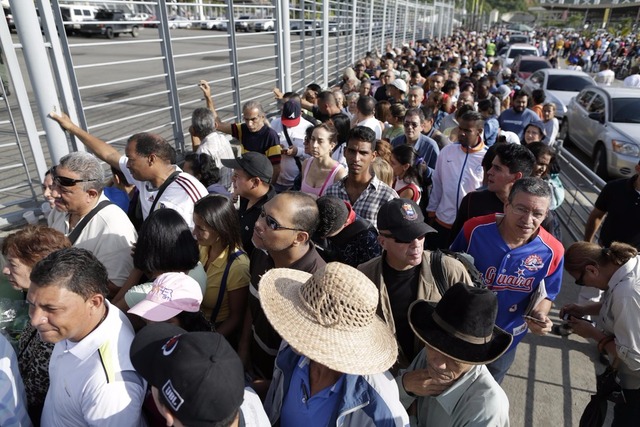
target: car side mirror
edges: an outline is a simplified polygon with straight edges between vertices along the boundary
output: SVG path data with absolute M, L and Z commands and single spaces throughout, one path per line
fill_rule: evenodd
M 604 113 L 596 112 L 591 112 L 593 113 L 589 113 L 588 117 L 593 120 L 600 122 L 602 124 L 604 124 L 605 120 Z

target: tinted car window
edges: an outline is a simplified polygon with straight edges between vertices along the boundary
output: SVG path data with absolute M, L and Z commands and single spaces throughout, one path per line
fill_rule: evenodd
M 612 102 L 612 120 L 610 121 L 621 123 L 640 123 L 640 116 L 637 111 L 640 111 L 640 98 L 615 98 Z
M 593 82 L 589 79 L 583 76 L 554 75 L 551 75 L 548 77 L 547 88 L 549 90 L 566 91 L 578 92 L 585 88 L 585 87 L 593 85 Z
M 531 74 L 530 80 L 534 83 L 541 83 L 543 80 L 543 73 L 538 72 Z
M 550 64 L 549 64 L 545 61 L 526 61 L 524 60 L 520 62 L 519 67 L 519 71 L 530 72 L 531 72 L 546 68 L 550 68 Z
M 585 91 L 585 92 L 580 95 L 579 95 L 577 100 L 579 104 L 585 108 L 589 105 L 589 103 L 594 96 L 594 92 L 589 91 Z
M 537 51 L 534 47 L 533 49 L 512 49 L 509 53 L 509 58 L 514 58 L 518 56 L 533 55 L 537 55 Z
M 605 109 L 605 103 L 604 98 L 600 95 L 596 95 L 593 100 L 589 106 L 588 111 L 591 113 L 604 113 Z

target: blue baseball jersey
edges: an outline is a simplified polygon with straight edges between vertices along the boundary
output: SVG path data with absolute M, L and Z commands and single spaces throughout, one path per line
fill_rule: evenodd
M 515 336 L 511 348 L 513 348 L 523 337 L 528 329 L 523 317 L 533 295 L 544 278 L 547 298 L 553 301 L 560 291 L 562 279 L 564 249 L 561 243 L 543 228 L 539 228 L 538 234 L 529 243 L 511 250 L 503 239 L 495 222 L 503 214 L 492 214 L 473 218 L 467 221 L 451 246 L 452 251 L 466 252 L 474 257 L 474 264 L 481 274 L 484 284 L 495 293 L 498 299 L 498 310 L 496 325 Z

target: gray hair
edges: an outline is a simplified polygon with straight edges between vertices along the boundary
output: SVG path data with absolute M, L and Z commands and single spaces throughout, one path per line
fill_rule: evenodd
M 533 196 L 547 198 L 550 203 L 552 194 L 550 185 L 543 179 L 536 177 L 525 177 L 516 181 L 513 185 L 508 197 L 509 203 L 513 203 L 516 194 L 521 192 L 529 194 Z
M 265 115 L 264 110 L 261 103 L 257 101 L 253 100 L 252 100 L 250 101 L 249 101 L 244 104 L 242 109 L 243 113 L 248 110 L 251 110 L 256 109 L 259 111 L 260 115 Z
M 99 193 L 103 191 L 105 176 L 100 161 L 94 155 L 87 152 L 73 152 L 61 158 L 59 165 L 64 168 L 79 175 L 80 179 L 88 181 L 86 182 L 76 184 L 80 185 L 85 192 L 92 189 L 98 191 Z
M 424 93 L 424 88 L 418 85 L 412 85 L 409 89 L 409 91 L 414 90 L 418 90 L 422 91 L 423 95 Z
M 215 122 L 213 114 L 209 109 L 205 108 L 198 108 L 193 111 L 192 116 L 192 126 L 194 134 L 201 139 L 204 138 L 215 131 Z

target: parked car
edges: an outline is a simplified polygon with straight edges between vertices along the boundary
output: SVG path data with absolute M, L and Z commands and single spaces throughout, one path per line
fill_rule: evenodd
M 275 27 L 275 21 L 273 17 L 268 17 L 257 21 L 254 25 L 254 29 L 256 32 L 267 31 L 274 31 Z
M 528 55 L 535 56 L 539 56 L 538 50 L 535 46 L 528 44 L 515 43 L 508 46 L 504 53 L 503 59 L 505 66 L 509 66 L 514 61 L 516 57 L 521 56 Z
M 640 90 L 633 88 L 621 88 L 590 86 L 582 90 L 569 104 L 565 118 L 562 122 L 559 137 L 563 139 L 565 144 L 574 144 L 578 149 L 591 156 L 593 163 L 593 171 L 605 180 L 611 177 L 628 177 L 634 175 L 634 169 L 640 159 L 640 94 Z
M 133 38 L 139 36 L 139 24 L 128 21 L 124 12 L 120 10 L 113 10 L 101 9 L 96 12 L 94 20 L 88 21 L 80 28 L 80 32 L 84 35 L 88 37 L 95 35 L 99 35 L 104 36 L 110 39 L 117 37 L 121 34 L 131 34 Z
M 177 16 L 177 15 L 169 18 L 169 22 L 168 24 L 170 29 L 182 28 L 183 29 L 189 29 L 192 27 L 192 23 L 188 18 L 181 16 Z
M 227 31 L 227 21 L 226 17 L 218 17 L 211 20 L 202 21 L 200 27 L 202 29 L 210 30 Z
M 565 69 L 560 69 L 546 68 L 534 72 L 522 85 L 522 89 L 530 95 L 536 89 L 543 89 L 546 96 L 546 102 L 553 102 L 556 106 L 556 116 L 561 123 L 567 110 L 567 106 L 573 97 L 577 95 L 583 88 L 596 84 L 593 78 L 585 72 Z
M 235 19 L 235 31 L 238 32 L 240 31 L 249 32 L 254 30 L 254 26 L 255 18 L 251 16 L 247 15 L 241 15 Z
M 537 56 L 523 55 L 525 56 L 518 56 L 511 65 L 511 69 L 516 78 L 521 85 L 532 73 L 541 69 L 552 68 L 550 63 L 546 58 Z
M 82 32 L 82 23 L 89 21 L 94 20 L 97 8 L 92 6 L 74 5 L 60 5 L 60 9 L 63 21 L 65 22 L 65 33 L 70 34 L 78 33 Z

